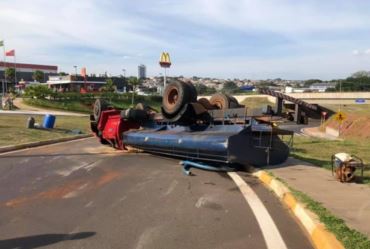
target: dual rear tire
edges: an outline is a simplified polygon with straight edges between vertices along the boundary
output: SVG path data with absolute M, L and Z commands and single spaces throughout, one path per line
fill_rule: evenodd
M 166 88 L 163 95 L 162 106 L 165 116 L 166 115 L 172 116 L 177 114 L 185 105 L 196 101 L 197 97 L 197 93 L 195 87 L 191 83 L 187 83 L 178 81 L 168 84 Z

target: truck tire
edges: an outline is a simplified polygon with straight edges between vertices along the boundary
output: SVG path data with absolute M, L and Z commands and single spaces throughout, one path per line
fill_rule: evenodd
M 228 107 L 232 108 L 236 108 L 240 107 L 239 103 L 235 97 L 228 95 L 227 95 L 230 100 L 230 106 Z
M 230 101 L 229 97 L 225 94 L 219 93 L 213 94 L 210 100 L 210 104 L 216 106 L 216 109 L 219 109 L 224 110 L 230 108 Z
M 194 85 L 190 82 L 185 82 L 185 83 L 189 89 L 190 90 L 191 98 L 191 102 L 197 102 L 197 91 Z
M 105 100 L 101 99 L 96 99 L 95 104 L 94 102 L 93 114 L 95 121 L 98 122 L 100 118 L 102 111 L 107 110 L 108 108 L 108 104 Z
M 207 98 L 200 98 L 197 102 L 202 105 L 205 109 L 210 110 L 217 109 L 214 105 L 213 106 Z
M 185 83 L 183 82 L 172 82 L 166 86 L 163 96 L 162 104 L 163 110 L 164 110 L 166 114 L 172 115 L 178 113 L 183 106 L 188 103 L 192 102 L 191 90 L 189 86 Z

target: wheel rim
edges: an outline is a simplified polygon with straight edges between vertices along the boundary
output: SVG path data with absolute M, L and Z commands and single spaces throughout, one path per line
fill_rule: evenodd
M 167 101 L 168 103 L 171 107 L 175 106 L 178 100 L 179 94 L 177 89 L 175 88 L 172 89 L 171 88 L 167 97 Z

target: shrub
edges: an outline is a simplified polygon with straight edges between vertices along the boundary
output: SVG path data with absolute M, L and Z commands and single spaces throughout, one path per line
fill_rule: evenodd
M 37 84 L 39 85 L 34 85 L 28 86 L 25 90 L 25 96 L 34 98 L 43 99 L 53 94 L 53 93 L 52 89 L 48 88 L 48 86 L 46 85 Z

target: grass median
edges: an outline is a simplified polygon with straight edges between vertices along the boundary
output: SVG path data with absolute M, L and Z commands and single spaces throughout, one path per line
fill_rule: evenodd
M 341 152 L 344 152 L 355 155 L 363 159 L 365 164 L 369 164 L 370 160 L 369 147 L 370 149 L 370 141 L 366 140 L 328 140 L 316 138 L 299 136 L 294 136 L 294 148 L 292 151 L 291 155 L 296 158 L 305 161 L 309 162 L 315 165 L 323 167 L 331 170 L 331 155 Z M 369 184 L 370 184 L 370 171 L 368 166 L 365 168 L 363 182 Z M 361 171 L 357 170 L 357 174 Z
M 344 220 L 339 218 L 334 215 L 319 202 L 316 201 L 306 194 L 302 192 L 296 190 L 292 188 L 283 180 L 275 176 L 272 172 L 267 172 L 288 187 L 291 192 L 298 201 L 304 204 L 306 208 L 316 214 L 320 221 L 325 225 L 328 230 L 334 234 L 339 241 L 343 244 L 346 249 L 366 249 L 370 248 L 370 242 L 369 238 L 365 235 L 361 233 L 354 229 L 349 228 L 345 223 Z
M 56 117 L 55 125 L 55 129 L 30 129 L 26 128 L 27 119 L 31 116 L 35 118 L 36 123 L 42 124 L 43 119 L 44 115 L 31 115 L 9 114 L 0 114 L 0 147 L 27 143 L 41 141 L 45 141 L 54 139 L 61 138 L 76 136 L 77 135 L 71 132 L 74 129 L 78 129 L 84 134 L 90 133 L 89 122 L 89 117 L 81 117 L 59 116 Z

